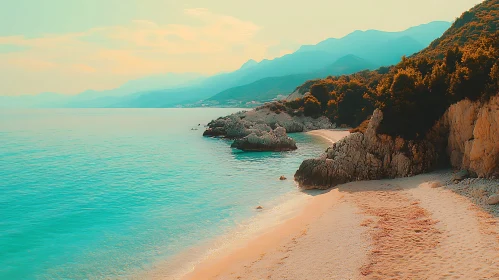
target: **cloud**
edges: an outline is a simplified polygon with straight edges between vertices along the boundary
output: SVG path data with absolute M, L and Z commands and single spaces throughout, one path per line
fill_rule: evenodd
M 14 80 L 28 80 L 39 81 L 42 76 L 44 81 L 37 92 L 55 91 L 66 93 L 77 93 L 90 88 L 100 90 L 118 86 L 126 81 L 147 75 L 170 72 L 196 72 L 208 74 L 235 69 L 250 58 L 258 60 L 269 57 L 268 49 L 273 43 L 260 41 L 255 38 L 261 27 L 252 22 L 225 15 L 216 14 L 205 8 L 185 9 L 184 15 L 189 24 L 174 24 L 160 25 L 147 20 L 134 20 L 127 25 L 99 27 L 80 32 L 61 34 L 50 34 L 35 38 L 20 36 L 0 37 L 0 49 L 14 49 L 16 52 L 0 52 L 0 92 L 4 92 L 1 85 L 7 82 L 7 75 L 1 75 L 13 68 L 18 69 L 8 75 L 12 81 L 12 75 L 17 75 Z M 9 86 L 10 93 L 17 94 L 33 93 L 33 85 L 27 86 L 22 83 L 16 86 Z M 68 81 L 72 81 L 72 86 L 60 81 L 62 76 Z

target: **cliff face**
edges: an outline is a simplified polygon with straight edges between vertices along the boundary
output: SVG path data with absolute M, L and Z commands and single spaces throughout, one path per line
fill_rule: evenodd
M 412 176 L 432 170 L 442 159 L 447 158 L 455 169 L 467 170 L 481 177 L 499 177 L 499 96 L 495 96 L 490 101 L 483 103 L 464 100 L 451 106 L 428 134 L 426 140 L 414 141 L 407 141 L 401 138 L 393 138 L 389 136 L 376 134 L 377 129 L 382 121 L 383 113 L 376 109 L 365 133 L 355 133 L 334 144 L 320 158 L 305 160 L 295 175 L 295 179 L 303 189 L 317 188 L 324 189 L 352 181 Z
M 438 129 L 441 130 L 440 134 L 448 134 L 447 143 L 447 153 L 450 158 L 450 162 L 453 167 L 457 169 L 465 169 L 473 172 L 482 177 L 499 176 L 499 96 L 495 96 L 489 102 L 483 103 L 465 100 L 451 106 L 437 125 Z
M 378 135 L 376 132 L 383 118 L 381 110 L 376 110 L 373 114 L 368 127 L 365 133 L 354 133 L 336 143 L 325 152 L 320 158 L 305 160 L 295 175 L 295 179 L 303 189 L 310 189 L 314 188 L 325 189 L 351 181 L 412 176 L 431 170 L 438 161 L 438 155 L 433 144 L 428 141 L 407 141 L 401 138 L 395 138 L 385 135 Z

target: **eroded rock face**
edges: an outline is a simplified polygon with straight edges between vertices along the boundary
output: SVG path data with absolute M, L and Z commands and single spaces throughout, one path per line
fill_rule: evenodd
M 278 127 L 274 130 L 257 130 L 246 136 L 240 139 L 236 139 L 233 143 L 231 147 L 239 149 L 245 151 L 288 151 L 297 149 L 296 142 L 291 138 L 287 136 L 285 128 Z
M 451 165 L 457 169 L 469 170 L 481 177 L 499 176 L 499 96 L 495 96 L 489 101 L 485 103 L 475 102 L 465 100 L 451 106 L 437 125 L 441 135 L 448 133 L 447 142 L 447 152 L 450 158 Z
M 377 135 L 376 131 L 383 117 L 382 112 L 377 109 L 374 113 L 365 134 L 355 133 L 336 143 L 330 148 L 320 158 L 305 160 L 301 165 L 294 177 L 303 189 L 318 188 L 324 189 L 352 181 L 411 176 L 430 171 L 444 158 L 448 157 L 452 166 L 458 170 L 462 170 L 471 176 L 488 177 L 499 177 L 499 96 L 495 96 L 485 103 L 464 100 L 451 106 L 441 119 L 427 135 L 426 140 L 416 141 L 409 141 L 384 135 Z
M 411 176 L 430 171 L 438 161 L 438 155 L 433 144 L 428 141 L 407 141 L 401 138 L 395 138 L 385 135 L 377 135 L 376 131 L 384 117 L 380 110 L 376 110 L 373 114 L 368 127 L 365 133 L 353 133 L 333 145 L 320 158 L 305 160 L 295 175 L 295 179 L 303 189 L 326 189 L 334 186 L 352 181 L 380 179 Z

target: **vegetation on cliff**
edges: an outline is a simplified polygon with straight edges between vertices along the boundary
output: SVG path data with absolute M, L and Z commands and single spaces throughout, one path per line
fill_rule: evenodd
M 426 49 L 411 57 L 403 57 L 401 62 L 392 67 L 384 67 L 374 71 L 363 71 L 355 74 L 323 79 L 305 83 L 298 91 L 307 92 L 303 97 L 284 103 L 285 106 L 302 112 L 307 116 L 325 115 L 339 125 L 357 127 L 370 116 L 375 108 L 381 109 L 385 117 L 378 129 L 378 133 L 393 136 L 400 136 L 406 139 L 422 139 L 450 105 L 464 99 L 485 101 L 499 92 L 499 34 L 497 30 L 499 19 L 499 0 L 488 0 L 464 13 L 441 38 L 437 39 Z

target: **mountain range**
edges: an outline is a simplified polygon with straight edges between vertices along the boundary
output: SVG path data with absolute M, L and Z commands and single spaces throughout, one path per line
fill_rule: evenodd
M 116 89 L 105 91 L 88 91 L 72 96 L 50 93 L 27 96 L 12 97 L 0 96 L 0 107 L 170 107 L 203 106 L 254 106 L 274 99 L 281 95 L 287 95 L 304 82 L 313 78 L 324 78 L 328 76 L 349 74 L 366 69 L 370 70 L 397 63 L 402 56 L 409 56 L 425 48 L 435 39 L 441 36 L 450 26 L 449 22 L 438 21 L 413 27 L 401 32 L 387 32 L 375 30 L 357 31 L 339 39 L 331 38 L 314 45 L 304 45 L 295 52 L 272 60 L 255 61 L 251 59 L 235 71 L 207 77 L 191 73 L 183 74 L 170 74 L 148 77 L 127 83 Z

